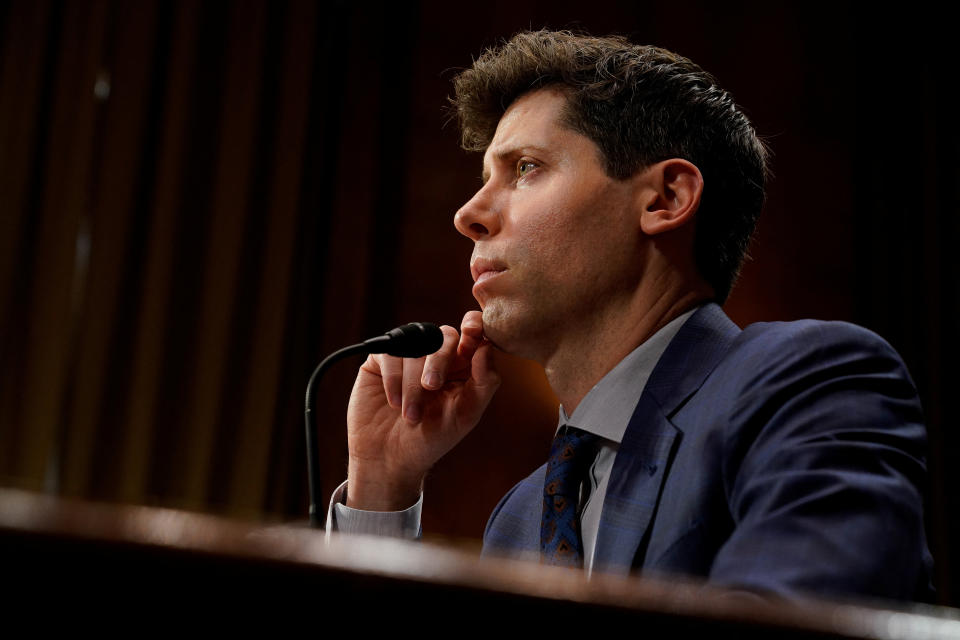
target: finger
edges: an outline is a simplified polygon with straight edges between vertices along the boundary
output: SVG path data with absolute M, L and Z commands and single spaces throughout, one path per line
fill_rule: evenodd
M 440 389 L 445 383 L 452 360 L 456 356 L 460 335 L 453 327 L 445 325 L 440 328 L 443 334 L 443 342 L 440 350 L 426 357 L 421 382 L 423 387 L 430 390 Z
M 464 389 L 464 397 L 465 413 L 469 414 L 468 422 L 476 422 L 485 410 L 500 385 L 501 379 L 495 365 L 492 342 L 484 341 L 476 351 L 471 363 L 471 378 Z
M 488 401 L 500 385 L 501 379 L 495 365 L 494 353 L 494 346 L 488 341 L 484 341 L 477 350 L 472 362 L 471 376 L 473 380 L 473 387 Z
M 466 313 L 461 323 L 460 341 L 457 351 L 460 356 L 468 360 L 472 357 L 474 353 L 483 342 L 483 328 L 482 313 L 477 310 L 471 310 Z
M 422 415 L 422 398 L 424 391 L 421 382 L 425 358 L 414 359 L 410 358 L 403 358 L 402 403 L 402 415 L 409 423 L 418 423 Z
M 371 356 L 379 365 L 385 394 L 389 405 L 396 409 L 401 408 L 402 396 L 403 370 L 403 363 L 402 359 L 396 357 L 383 355 Z

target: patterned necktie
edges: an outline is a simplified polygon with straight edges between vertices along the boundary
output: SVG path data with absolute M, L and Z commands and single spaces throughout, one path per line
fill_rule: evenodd
M 543 562 L 551 564 L 578 567 L 583 567 L 583 554 L 578 507 L 580 488 L 594 458 L 599 437 L 576 428 L 567 426 L 558 433 L 553 442 L 546 473 L 541 529 L 541 551 Z

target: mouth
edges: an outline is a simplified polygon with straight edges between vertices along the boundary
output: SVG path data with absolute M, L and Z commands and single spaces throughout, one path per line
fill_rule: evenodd
M 505 265 L 499 261 L 482 258 L 477 258 L 472 261 L 471 266 L 471 274 L 475 283 L 478 284 L 487 280 L 507 270 Z
M 471 272 L 474 282 L 472 289 L 473 296 L 480 304 L 482 309 L 491 293 L 488 289 L 488 284 L 501 274 L 507 271 L 507 266 L 502 262 L 484 258 L 474 258 L 471 263 Z

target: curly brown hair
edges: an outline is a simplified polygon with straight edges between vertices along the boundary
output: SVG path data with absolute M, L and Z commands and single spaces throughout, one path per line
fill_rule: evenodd
M 635 45 L 620 36 L 598 37 L 564 31 L 520 32 L 498 47 L 488 49 L 468 68 L 454 78 L 455 97 L 450 99 L 462 130 L 462 146 L 467 150 L 484 151 L 491 141 L 501 116 L 520 95 L 548 86 L 561 86 L 569 97 L 563 117 L 565 125 L 591 139 L 602 152 L 607 174 L 621 180 L 659 161 L 678 156 L 695 164 L 704 176 L 704 191 L 696 219 L 694 257 L 699 273 L 712 286 L 718 303 L 725 301 L 738 274 L 764 200 L 768 150 L 730 94 L 723 90 L 712 76 L 687 58 L 654 46 Z

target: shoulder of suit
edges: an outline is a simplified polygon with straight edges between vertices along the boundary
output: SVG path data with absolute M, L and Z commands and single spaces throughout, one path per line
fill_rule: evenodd
M 712 375 L 732 376 L 748 382 L 763 378 L 777 377 L 787 371 L 794 372 L 801 370 L 814 371 L 852 366 L 906 372 L 902 360 L 890 344 L 877 334 L 863 327 L 846 322 L 835 321 L 799 320 L 800 321 L 758 323 L 747 326 L 733 341 L 730 348 Z
M 748 325 L 737 337 L 734 342 L 735 350 L 780 348 L 789 351 L 808 351 L 828 348 L 870 352 L 881 354 L 896 354 L 895 350 L 881 336 L 866 328 L 847 322 L 840 321 L 799 320 L 783 322 L 764 322 Z

